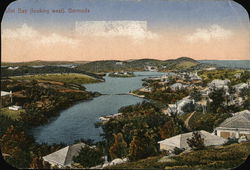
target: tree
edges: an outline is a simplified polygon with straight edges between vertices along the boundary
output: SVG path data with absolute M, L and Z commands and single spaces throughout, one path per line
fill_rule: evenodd
M 240 95 L 243 99 L 247 100 L 245 99 L 250 97 L 250 88 L 248 87 L 247 89 L 246 87 L 242 89 L 240 93 Z
M 1 149 L 2 153 L 5 153 L 10 155 L 10 159 L 6 160 L 7 162 L 13 166 L 21 168 L 25 168 L 29 166 L 31 159 L 31 158 L 28 148 L 33 144 L 34 140 L 33 138 L 24 133 L 23 129 L 20 127 L 16 127 L 12 125 L 11 125 L 1 137 L 0 140 L 1 145 Z
M 191 146 L 191 148 L 196 150 L 200 149 L 203 149 L 205 147 L 204 142 L 204 138 L 201 138 L 201 135 L 199 131 L 193 131 L 192 136 L 192 137 L 187 139 L 187 142 L 190 148 Z
M 152 138 L 150 138 L 148 134 L 143 134 L 139 133 L 137 136 L 133 136 L 133 138 L 129 146 L 129 156 L 128 154 L 129 159 L 133 161 L 136 160 L 142 159 L 147 157 L 150 156 L 156 155 L 158 152 L 157 147 L 156 149 L 155 145 L 156 147 L 155 142 Z
M 200 92 L 201 91 L 198 91 L 195 87 L 194 91 L 192 91 L 190 95 L 191 99 L 194 99 L 196 102 L 201 100 L 202 96 Z
M 240 78 L 243 82 L 247 82 L 248 79 L 249 81 L 250 77 L 250 72 L 249 71 L 245 71 L 241 74 L 241 78 Z
M 79 163 L 84 167 L 87 168 L 97 165 L 102 164 L 104 161 L 102 157 L 103 155 L 102 151 L 97 148 L 93 148 L 89 146 L 85 146 L 85 147 L 81 149 L 78 156 L 74 156 L 73 159 L 74 162 Z
M 172 121 L 174 120 L 168 120 L 160 129 L 160 133 L 161 139 L 165 139 L 173 136 L 178 134 L 182 132 L 181 128 L 178 126 L 177 125 L 177 124 Z
M 249 98 L 246 100 L 245 101 L 243 105 L 244 109 L 250 110 L 250 98 Z
M 223 88 L 217 89 L 216 88 L 209 94 L 209 98 L 213 100 L 212 101 L 209 106 L 209 107 L 211 110 L 212 111 L 216 113 L 218 113 L 218 110 L 222 108 L 223 108 L 223 103 L 225 100 L 225 92 Z
M 122 158 L 126 156 L 128 151 L 127 144 L 124 140 L 123 135 L 122 133 L 117 133 L 119 134 L 114 134 L 114 138 L 115 140 L 114 144 L 110 147 L 109 152 L 112 159 L 118 158 Z
M 30 168 L 35 169 L 50 169 L 50 164 L 48 162 L 44 162 L 41 157 L 35 157 L 34 159 L 33 157 L 31 164 L 30 163 Z

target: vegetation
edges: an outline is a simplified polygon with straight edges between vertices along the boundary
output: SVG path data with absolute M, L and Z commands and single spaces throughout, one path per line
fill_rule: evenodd
M 195 102 L 197 102 L 201 100 L 202 99 L 202 95 L 201 95 L 200 91 L 199 91 L 195 88 L 190 94 L 190 98 L 195 100 Z
M 182 69 L 186 69 L 194 67 L 200 65 L 203 67 L 204 64 L 200 64 L 200 63 L 190 58 L 184 57 L 182 57 L 177 59 L 171 60 L 165 60 L 165 61 L 153 59 L 143 59 L 128 61 L 110 60 L 98 61 L 90 62 L 85 64 L 81 64 L 78 68 L 80 70 L 85 70 L 91 72 L 97 73 L 104 72 L 111 72 L 128 71 L 132 71 L 130 72 L 137 71 L 144 71 L 146 66 L 153 66 L 157 67 L 159 71 L 165 71 Z M 118 64 L 116 63 L 121 63 L 122 61 L 122 64 Z
M 204 138 L 202 138 L 200 132 L 198 131 L 193 131 L 192 136 L 192 137 L 187 139 L 187 143 L 189 146 L 191 148 L 195 150 L 204 149 L 205 147 L 204 142 Z
M 11 110 L 7 108 L 1 108 L 0 111 L 0 115 L 4 115 L 14 120 L 16 120 L 20 119 L 20 114 L 25 113 L 25 110 L 24 109 L 16 110 Z
M 29 135 L 26 131 L 27 127 L 18 121 L 18 122 L 13 121 L 7 125 L 7 122 L 3 123 L 3 121 L 8 121 L 8 119 L 1 119 L 1 124 L 5 124 L 5 127 L 1 127 L 0 141 L 1 151 L 4 156 L 4 159 L 11 165 L 18 168 L 25 168 L 29 167 L 32 161 L 32 159 L 36 159 L 40 157 L 48 154 L 64 147 L 66 145 L 60 144 L 56 145 L 52 145 L 50 146 L 46 144 L 39 144 L 35 143 L 33 137 Z
M 148 102 L 142 102 L 142 103 L 122 108 L 118 111 L 124 114 L 116 118 L 111 119 L 107 122 L 101 125 L 104 132 L 102 135 L 107 143 L 107 150 L 109 150 L 109 155 L 112 159 L 116 158 L 129 157 L 130 160 L 136 160 L 148 157 L 148 156 L 157 155 L 159 152 L 159 146 L 157 142 L 165 138 L 166 137 L 170 137 L 182 133 L 185 129 L 183 125 L 179 119 L 170 117 L 160 112 L 160 109 L 153 104 Z
M 107 167 L 107 169 L 165 169 L 219 169 L 223 168 L 224 169 L 233 168 L 238 166 L 243 163 L 246 159 L 250 152 L 250 141 L 245 143 L 238 144 L 234 144 L 223 146 L 209 147 L 205 149 L 199 150 L 194 150 L 190 152 L 184 152 L 176 156 L 168 158 L 168 161 L 163 162 L 158 161 L 161 159 L 163 155 L 155 156 L 140 160 Z
M 205 70 L 199 71 L 198 74 L 203 80 L 206 83 L 208 83 L 215 79 L 220 79 L 224 80 L 225 79 L 229 79 L 233 85 L 237 84 L 241 82 L 246 82 L 250 80 L 250 73 L 249 71 L 245 71 L 240 69 L 231 69 L 225 68 L 227 69 L 223 69 L 209 70 L 210 71 Z M 241 74 L 240 78 L 237 78 L 236 74 Z
M 103 155 L 102 151 L 97 148 L 95 148 L 88 146 L 84 146 L 86 147 L 83 147 L 80 151 L 78 156 L 73 157 L 73 161 L 77 163 L 80 163 L 84 168 L 88 168 L 93 166 L 102 164 L 104 161 L 102 157 Z
M 38 80 L 53 81 L 62 82 L 66 84 L 80 84 L 95 83 L 101 81 L 87 75 L 81 74 L 72 73 L 68 74 L 63 73 L 65 74 L 55 74 L 37 75 L 21 76 L 15 77 L 11 77 L 11 79 L 18 80 Z
M 230 114 L 226 113 L 217 113 L 219 114 L 211 113 L 207 113 L 203 114 L 202 112 L 195 112 L 191 118 L 190 117 L 189 123 L 189 127 L 193 130 L 204 130 L 210 132 L 212 132 L 214 128 L 215 128 L 227 118 L 231 116 Z
M 12 112 L 6 108 L 1 108 L 0 120 L 0 142 L 1 150 L 4 155 L 4 159 L 11 165 L 18 168 L 39 167 L 45 168 L 49 166 L 41 163 L 41 157 L 56 151 L 65 146 L 64 144 L 53 145 L 41 144 L 36 143 L 33 138 L 27 131 L 33 126 L 36 126 L 48 122 L 50 117 L 58 115 L 60 110 L 68 107 L 78 101 L 91 99 L 98 94 L 88 92 L 84 90 L 84 87 L 76 84 L 69 84 L 65 85 L 61 82 L 53 81 L 25 80 L 15 80 L 7 79 L 5 80 L 1 80 L 1 90 L 9 91 L 13 91 L 13 103 L 23 107 L 25 111 L 15 112 L 17 111 Z
M 59 82 L 48 82 L 46 81 L 42 82 L 34 80 L 2 80 L 1 89 L 8 91 L 13 91 L 13 103 L 23 107 L 25 110 L 25 112 L 20 112 L 19 116 L 19 120 L 24 122 L 29 125 L 39 125 L 47 122 L 50 117 L 58 115 L 59 110 L 66 108 L 75 103 L 76 101 L 93 99 L 92 98 L 98 94 L 84 91 L 83 87 L 79 85 L 73 84 L 65 86 Z
M 76 73 L 91 76 L 89 77 L 93 77 L 97 79 L 104 79 L 100 76 L 89 72 L 87 72 L 84 70 L 80 70 L 75 68 L 71 68 L 58 66 L 48 66 L 40 67 L 36 68 L 27 66 L 22 66 L 17 69 L 13 70 L 9 70 L 8 68 L 2 68 L 1 66 L 1 76 L 2 78 L 6 78 L 14 76 L 34 75 L 37 75 L 42 74 L 40 75 L 49 74 L 56 74 L 68 73 L 66 74 L 72 73 Z

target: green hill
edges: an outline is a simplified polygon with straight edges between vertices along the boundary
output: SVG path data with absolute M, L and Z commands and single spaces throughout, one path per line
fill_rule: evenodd
M 146 59 L 130 60 L 126 61 L 112 60 L 107 60 L 90 62 L 85 64 L 79 64 L 78 69 L 87 71 L 92 72 L 106 72 L 125 71 L 144 71 L 147 65 L 148 66 L 152 66 L 157 67 L 159 71 L 177 70 L 182 69 L 187 69 L 198 65 L 201 64 L 197 61 L 187 57 L 181 57 L 181 58 L 169 60 Z

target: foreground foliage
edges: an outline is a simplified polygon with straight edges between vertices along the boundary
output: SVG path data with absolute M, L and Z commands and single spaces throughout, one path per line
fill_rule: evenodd
M 118 112 L 124 113 L 120 116 L 112 119 L 107 122 L 102 124 L 103 132 L 104 130 L 103 136 L 107 142 L 107 150 L 109 151 L 109 155 L 111 159 L 127 157 L 131 160 L 136 160 L 148 157 L 148 156 L 157 155 L 159 152 L 159 146 L 157 142 L 167 137 L 171 137 L 175 135 L 179 134 L 185 131 L 183 124 L 176 118 L 167 116 L 160 112 L 160 109 L 153 104 L 149 102 L 145 102 L 130 106 L 121 108 Z
M 102 157 L 103 156 L 103 152 L 97 148 L 93 148 L 89 146 L 86 146 L 82 148 L 81 149 L 78 156 L 73 157 L 73 161 L 77 163 L 80 163 L 84 168 L 88 168 L 96 165 L 102 164 L 104 161 Z
M 244 162 L 250 153 L 250 142 L 245 143 L 227 145 L 223 146 L 209 147 L 205 149 L 201 150 L 197 150 L 188 152 L 184 152 L 179 155 L 166 159 L 169 161 L 163 162 L 159 162 L 163 155 L 158 156 L 150 157 L 136 161 L 112 166 L 106 168 L 111 169 L 165 169 L 190 169 L 194 168 L 195 169 L 199 168 L 206 169 L 215 169 L 222 168 L 224 169 L 237 167 Z

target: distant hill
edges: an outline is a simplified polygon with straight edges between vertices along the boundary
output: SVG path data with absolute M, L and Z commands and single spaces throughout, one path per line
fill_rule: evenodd
M 1 77 L 3 78 L 7 78 L 13 76 L 33 75 L 40 74 L 46 74 L 63 73 L 76 73 L 83 74 L 99 79 L 103 79 L 102 76 L 100 76 L 96 74 L 81 70 L 74 68 L 63 67 L 55 66 L 50 66 L 36 67 L 36 68 L 28 66 L 19 66 L 19 68 L 14 70 L 11 70 L 7 68 L 1 68 Z
M 144 71 L 147 66 L 152 66 L 157 67 L 159 71 L 177 70 L 182 69 L 187 69 L 196 66 L 200 64 L 199 62 L 191 58 L 185 57 L 181 57 L 181 58 L 169 60 L 146 59 L 130 60 L 126 61 L 112 60 L 107 60 L 90 62 L 85 64 L 79 64 L 78 69 L 87 71 L 92 72 L 105 72 L 124 71 Z
M 150 59 L 144 58 L 146 59 L 129 60 L 125 61 L 115 60 L 105 60 L 89 62 L 85 61 L 40 61 L 40 60 L 28 62 L 14 63 L 2 63 L 2 66 L 39 66 L 43 65 L 46 66 L 65 65 L 69 65 L 71 64 L 76 65 L 78 70 L 95 73 L 107 72 L 126 71 L 144 71 L 146 67 L 150 66 L 157 67 L 159 71 L 179 70 L 183 70 L 195 68 L 201 68 L 206 67 L 207 64 L 202 64 L 199 62 L 191 58 L 185 57 L 179 57 L 181 58 L 165 60 Z

